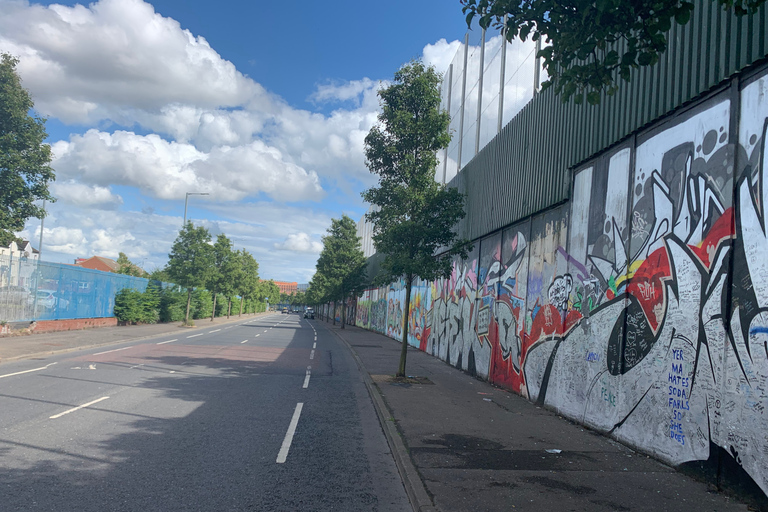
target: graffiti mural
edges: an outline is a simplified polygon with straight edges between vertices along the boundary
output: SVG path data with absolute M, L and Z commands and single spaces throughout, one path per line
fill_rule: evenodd
M 467 260 L 454 260 L 451 277 L 420 284 L 408 315 L 414 338 L 408 342 L 454 366 L 481 376 L 674 465 L 709 459 L 726 452 L 764 492 L 768 492 L 768 284 L 768 148 L 768 74 L 742 87 L 736 107 L 729 91 L 712 97 L 600 156 L 575 172 L 570 203 L 541 213 L 478 242 Z M 395 283 L 386 292 L 386 319 L 373 322 L 375 304 L 373 290 L 366 303 L 370 327 L 386 324 L 387 334 L 401 326 L 402 285 Z M 364 323 L 364 313 L 358 312 L 359 323 Z

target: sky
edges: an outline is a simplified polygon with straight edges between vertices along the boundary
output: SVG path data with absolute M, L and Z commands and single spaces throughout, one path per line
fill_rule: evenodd
M 50 188 L 57 201 L 48 205 L 43 233 L 42 260 L 66 263 L 96 255 L 116 258 L 120 251 L 146 270 L 163 267 L 183 220 L 186 193 L 208 193 L 189 197 L 188 219 L 207 227 L 214 237 L 222 232 L 256 257 L 262 278 L 305 283 L 311 278 L 330 220 L 346 214 L 358 221 L 367 209 L 359 192 L 376 184 L 364 162 L 363 139 L 375 122 L 379 106 L 377 92 L 401 65 L 417 57 L 445 72 L 467 29 L 459 1 L 322 2 L 299 0 L 289 3 L 183 0 L 101 0 L 88 4 L 0 0 L 0 50 L 20 58 L 17 70 L 40 115 L 45 116 L 57 179 Z M 20 234 L 38 247 L 41 221 L 32 218 Z

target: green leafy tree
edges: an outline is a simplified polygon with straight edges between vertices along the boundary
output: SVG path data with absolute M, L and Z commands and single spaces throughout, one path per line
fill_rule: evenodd
M 131 262 L 125 253 L 119 252 L 118 258 L 116 262 L 118 266 L 115 272 L 120 274 L 133 276 L 136 277 L 143 277 L 147 273 L 138 266 Z
M 190 326 L 190 306 L 192 298 L 192 293 L 195 287 L 203 287 L 208 280 L 213 264 L 213 249 L 210 244 L 211 236 L 207 229 L 201 226 L 197 228 L 189 221 L 181 231 L 173 244 L 166 270 L 171 281 L 185 288 L 187 292 L 186 312 L 184 318 L 184 323 Z
M 27 220 L 32 217 L 43 218 L 45 214 L 43 207 L 34 203 L 38 200 L 55 201 L 48 191 L 48 183 L 56 178 L 54 172 L 49 165 L 52 158 L 50 146 L 44 143 L 47 134 L 45 130 L 45 119 L 31 113 L 34 105 L 29 93 L 22 87 L 20 78 L 16 72 L 17 59 L 3 52 L 0 56 L 0 245 L 6 246 L 12 241 L 17 240 L 14 233 L 22 230 Z
M 440 111 L 439 76 L 432 67 L 425 67 L 420 61 L 414 61 L 400 68 L 395 74 L 392 85 L 379 91 L 383 110 L 378 117 L 379 123 L 372 128 L 365 139 L 365 153 L 369 170 L 378 177 L 378 185 L 363 192 L 363 199 L 379 208 L 365 215 L 374 224 L 373 239 L 377 251 L 385 256 L 377 281 L 389 282 L 404 277 L 406 288 L 404 318 L 408 317 L 413 281 L 418 278 L 429 280 L 450 275 L 452 258 L 457 255 L 466 258 L 469 243 L 465 240 L 459 240 L 453 228 L 458 221 L 464 217 L 464 196 L 454 188 L 444 188 L 433 180 L 437 163 L 437 151 L 446 147 L 450 141 L 448 113 Z M 403 331 L 401 356 L 397 376 L 404 377 L 406 364 L 408 323 L 406 319 Z
M 565 102 L 572 96 L 576 103 L 581 103 L 585 93 L 589 104 L 599 103 L 602 90 L 611 95 L 616 92 L 618 78 L 629 81 L 631 69 L 655 64 L 667 48 L 667 34 L 673 23 L 684 25 L 690 21 L 695 3 L 685 0 L 565 0 L 462 0 L 468 26 L 476 16 L 481 27 L 503 28 L 507 40 L 518 38 L 524 41 L 529 37 L 535 41 L 541 39 L 547 44 L 538 54 L 550 79 L 542 84 L 542 89 L 552 86 Z M 766 0 L 715 0 L 721 6 L 739 16 L 755 13 Z
M 316 265 L 316 275 L 320 274 L 325 278 L 326 290 L 333 300 L 341 300 L 345 306 L 347 299 L 361 291 L 365 287 L 367 275 L 367 262 L 360 245 L 360 238 L 357 234 L 356 222 L 344 214 L 341 219 L 332 219 L 331 227 L 327 231 L 327 235 L 323 237 L 323 247 Z M 346 317 L 346 307 L 342 307 L 341 329 L 345 329 Z
M 211 317 L 212 322 L 216 314 L 216 308 L 218 295 L 226 289 L 225 276 L 227 269 L 232 263 L 231 261 L 233 252 L 231 240 L 225 234 L 219 234 L 213 246 L 213 263 L 211 267 L 206 286 L 211 292 L 213 296 L 213 301 Z
M 243 312 L 243 304 L 249 301 L 258 299 L 259 301 L 263 300 L 264 296 L 258 297 L 261 291 L 261 287 L 258 273 L 259 265 L 251 253 L 243 249 L 240 253 L 239 260 L 241 268 L 241 276 L 236 286 L 236 292 L 244 299 L 240 301 L 240 316 Z
M 242 254 L 238 251 L 236 252 L 232 252 L 226 264 L 222 269 L 222 285 L 221 292 L 227 296 L 228 303 L 227 314 L 228 319 L 231 315 L 231 312 L 233 300 L 238 288 L 238 285 L 243 275 L 241 260 Z

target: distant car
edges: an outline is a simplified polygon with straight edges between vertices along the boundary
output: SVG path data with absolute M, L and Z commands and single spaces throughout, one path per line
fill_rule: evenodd
M 314 310 L 311 308 L 309 308 L 305 310 L 304 314 L 304 318 L 309 319 L 314 319 Z
M 289 311 L 287 307 L 285 307 L 282 309 L 282 313 L 285 314 L 289 313 Z

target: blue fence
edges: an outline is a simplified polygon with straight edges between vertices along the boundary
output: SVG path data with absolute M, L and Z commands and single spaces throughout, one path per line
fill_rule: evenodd
M 118 291 L 124 288 L 132 288 L 143 292 L 151 281 L 147 279 L 83 268 L 70 265 L 46 262 L 25 258 L 15 258 L 0 254 L 0 321 L 10 322 L 15 321 L 49 320 L 112 317 L 114 313 L 115 297 Z M 162 287 L 173 286 L 164 282 Z

